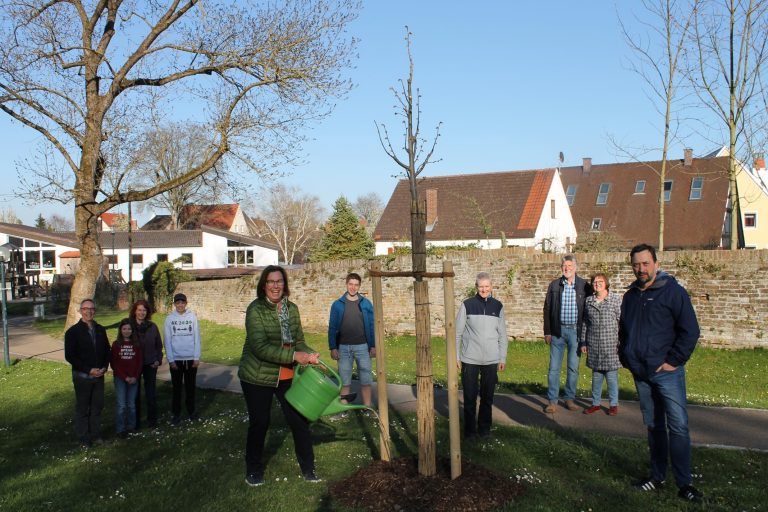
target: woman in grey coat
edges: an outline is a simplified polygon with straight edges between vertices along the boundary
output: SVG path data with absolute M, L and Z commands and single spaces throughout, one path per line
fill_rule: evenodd
M 584 320 L 581 339 L 585 341 L 581 347 L 581 352 L 587 354 L 587 366 L 593 370 L 592 379 L 592 406 L 584 410 L 584 414 L 591 414 L 600 410 L 601 396 L 603 380 L 607 380 L 609 403 L 608 415 L 614 416 L 618 414 L 618 370 L 621 366 L 618 354 L 618 335 L 621 306 L 621 299 L 618 294 L 609 291 L 610 285 L 605 274 L 597 272 L 592 278 L 591 282 L 594 294 L 586 299 L 584 311 Z

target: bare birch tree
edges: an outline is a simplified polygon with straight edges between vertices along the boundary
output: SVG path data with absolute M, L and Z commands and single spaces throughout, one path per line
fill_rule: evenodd
M 79 301 L 93 296 L 102 264 L 102 251 L 97 239 L 97 217 L 120 203 L 145 201 L 211 171 L 229 151 L 256 169 L 262 153 L 291 151 L 301 139 L 300 127 L 306 122 L 320 118 L 332 108 L 332 99 L 347 92 L 350 83 L 341 75 L 349 66 L 355 44 L 345 31 L 360 7 L 355 0 L 286 0 L 279 2 L 172 0 L 137 1 L 121 0 L 28 0 L 0 5 L 0 109 L 20 124 L 38 132 L 56 153 L 56 159 L 38 168 L 37 182 L 28 181 L 28 196 L 37 201 L 51 197 L 74 202 L 76 235 L 81 253 L 81 265 L 72 289 L 67 325 L 75 323 Z M 119 157 L 120 148 L 127 151 L 151 125 L 150 113 L 159 109 L 172 118 L 196 119 L 211 135 L 212 143 L 198 165 L 179 177 L 159 180 L 148 187 L 137 185 L 123 165 L 127 159 Z
M 289 265 L 294 263 L 297 256 L 302 255 L 321 235 L 320 228 L 322 224 L 324 211 L 318 197 L 304 193 L 297 187 L 287 187 L 281 184 L 275 184 L 264 191 L 261 195 L 261 200 L 256 223 L 262 228 L 258 234 L 274 241 L 278 246 L 282 262 Z
M 681 95 L 679 90 L 683 76 L 681 72 L 682 56 L 688 42 L 694 16 L 698 7 L 699 0 L 642 0 L 641 5 L 650 17 L 648 21 L 636 16 L 636 23 L 646 29 L 645 37 L 634 35 L 623 21 L 619 18 L 622 33 L 628 46 L 636 57 L 636 61 L 631 64 L 631 68 L 644 82 L 648 98 L 663 120 L 663 131 L 661 151 L 661 166 L 659 171 L 649 166 L 659 177 L 659 208 L 658 249 L 664 251 L 664 236 L 665 210 L 664 189 L 668 168 L 668 154 L 670 142 L 676 137 L 677 118 L 673 107 Z M 614 147 L 638 160 L 636 152 L 627 150 L 626 146 L 614 143 Z
M 366 220 L 366 231 L 370 234 L 372 234 L 384 210 L 385 206 L 383 201 L 379 195 L 375 192 L 371 192 L 366 194 L 359 196 L 352 205 L 353 211 Z
M 768 54 L 765 49 L 768 42 L 768 22 L 766 18 L 768 2 L 761 0 L 710 0 L 701 2 L 693 24 L 693 42 L 687 65 L 687 73 L 702 104 L 711 110 L 722 123 L 728 135 L 729 217 L 729 243 L 731 251 L 739 248 L 740 203 L 737 186 L 737 176 L 741 169 L 737 157 L 745 127 L 761 106 L 761 73 Z
M 400 90 L 392 88 L 396 101 L 396 115 L 402 116 L 405 129 L 402 150 L 406 153 L 403 159 L 394 148 L 385 125 L 376 123 L 379 140 L 385 152 L 401 169 L 409 181 L 411 196 L 410 218 L 411 223 L 412 270 L 414 277 L 414 290 L 417 372 L 417 411 L 419 452 L 418 457 L 419 474 L 430 477 L 436 473 L 436 447 L 434 417 L 434 399 L 428 284 L 423 275 L 426 271 L 426 203 L 420 197 L 416 180 L 428 164 L 436 162 L 432 159 L 439 135 L 440 123 L 436 128 L 434 138 L 430 144 L 421 134 L 420 90 L 413 94 L 413 77 L 414 65 L 411 50 L 411 34 L 406 26 L 406 43 L 409 66 L 409 75 L 405 81 L 400 80 Z

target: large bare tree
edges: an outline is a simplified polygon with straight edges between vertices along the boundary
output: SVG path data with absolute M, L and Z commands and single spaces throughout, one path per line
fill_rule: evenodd
M 370 234 L 372 234 L 384 210 L 385 206 L 383 201 L 379 195 L 375 192 L 372 192 L 358 196 L 352 205 L 353 210 L 366 221 L 366 231 Z
M 729 152 L 728 174 L 729 178 L 730 236 L 730 250 L 739 249 L 739 217 L 740 213 L 737 176 L 741 169 L 737 157 L 743 137 L 745 127 L 753 121 L 752 116 L 757 115 L 763 105 L 761 101 L 761 75 L 768 53 L 765 48 L 768 43 L 768 2 L 763 0 L 702 0 L 696 12 L 692 31 L 693 41 L 687 65 L 687 72 L 695 91 L 704 106 L 710 109 L 721 122 L 727 133 Z
M 56 159 L 41 158 L 36 182 L 28 180 L 27 196 L 38 200 L 52 198 L 74 202 L 75 230 L 81 252 L 81 264 L 71 294 L 67 324 L 75 322 L 79 301 L 93 295 L 102 264 L 102 251 L 97 238 L 97 216 L 122 203 L 143 201 L 179 186 L 212 170 L 229 151 L 256 168 L 261 154 L 292 149 L 300 139 L 300 123 L 320 117 L 332 108 L 332 99 L 348 91 L 349 83 L 341 74 L 348 68 L 355 42 L 345 31 L 359 8 L 355 0 L 286 0 L 275 2 L 172 0 L 25 0 L 0 5 L 0 109 L 22 125 L 37 131 L 55 152 Z M 182 175 L 141 187 L 126 170 L 130 152 L 151 125 L 151 112 L 165 111 L 169 118 L 194 119 L 213 135 L 199 164 Z
M 215 142 L 211 140 L 211 134 L 202 127 L 192 123 L 171 123 L 149 132 L 138 148 L 131 165 L 135 166 L 141 183 L 148 188 L 155 181 L 169 181 L 186 174 L 201 164 Z M 180 229 L 180 218 L 185 205 L 197 203 L 202 204 L 218 203 L 227 185 L 223 157 L 211 170 L 195 179 L 179 185 L 148 200 L 142 207 L 166 210 L 170 213 L 172 229 Z
M 409 64 L 409 75 L 405 81 L 400 80 L 400 90 L 392 88 L 396 101 L 396 114 L 402 117 L 405 128 L 402 141 L 405 158 L 394 148 L 385 124 L 376 124 L 380 142 L 385 152 L 401 169 L 409 181 L 411 200 L 410 216 L 411 226 L 412 270 L 414 278 L 414 292 L 417 373 L 417 411 L 419 452 L 418 457 L 419 473 L 424 476 L 436 475 L 436 445 L 434 419 L 434 398 L 428 284 L 423 275 L 426 271 L 426 202 L 420 198 L 417 179 L 428 164 L 436 161 L 432 159 L 439 135 L 440 123 L 430 144 L 421 134 L 420 94 L 418 88 L 414 97 L 413 84 L 414 64 L 411 49 L 411 32 L 406 28 L 406 45 Z
M 659 175 L 659 207 L 658 250 L 664 250 L 665 199 L 664 190 L 669 163 L 668 154 L 670 142 L 677 136 L 678 119 L 674 108 L 678 100 L 683 96 L 680 92 L 683 75 L 681 68 L 683 53 L 688 42 L 694 16 L 698 8 L 699 0 L 642 0 L 640 4 L 648 18 L 637 16 L 634 24 L 628 26 L 620 17 L 619 22 L 624 39 L 635 57 L 630 66 L 631 70 L 637 74 L 645 85 L 646 94 L 659 115 L 663 123 L 661 153 L 661 165 L 658 171 L 652 166 L 648 167 Z M 621 152 L 639 161 L 637 148 L 631 149 L 614 141 L 613 146 Z M 645 33 L 637 36 L 633 31 L 637 27 L 641 27 Z M 639 153 L 644 154 L 649 152 L 649 148 L 642 148 Z
M 303 255 L 310 246 L 320 238 L 321 234 L 320 230 L 323 220 L 324 211 L 317 196 L 304 193 L 297 187 L 277 183 L 267 188 L 260 194 L 261 198 L 255 221 L 258 231 L 257 235 L 273 240 L 278 246 L 281 261 L 287 264 L 293 264 L 298 256 Z

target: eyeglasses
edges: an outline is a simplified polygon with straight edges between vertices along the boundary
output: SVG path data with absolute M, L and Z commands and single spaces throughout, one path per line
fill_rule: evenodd
M 281 279 L 279 280 L 267 280 L 266 282 L 267 286 L 283 286 L 285 282 L 285 281 Z
M 91 307 L 92 308 L 85 307 L 81 307 L 81 311 L 95 311 L 95 308 Z

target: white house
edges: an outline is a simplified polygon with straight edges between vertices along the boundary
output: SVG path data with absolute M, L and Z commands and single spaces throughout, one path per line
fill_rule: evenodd
M 132 280 L 139 280 L 144 269 L 156 261 L 176 261 L 177 266 L 191 270 L 236 267 L 258 267 L 278 263 L 278 250 L 276 246 L 256 238 L 208 226 L 202 224 L 201 229 L 169 231 L 103 231 L 99 233 L 99 239 L 106 262 L 110 269 L 119 271 L 124 280 L 128 281 L 129 250 L 131 246 Z M 73 232 L 60 233 L 17 224 L 0 223 L 0 245 L 8 243 L 17 249 L 26 271 L 39 272 L 41 280 L 50 282 L 55 274 L 76 273 L 79 260 L 79 252 L 75 236 Z
M 576 238 L 576 230 L 557 169 L 487 173 L 419 178 L 418 183 L 420 195 L 427 202 L 427 244 L 435 246 L 475 244 L 482 248 L 498 248 L 504 245 L 511 246 L 537 247 L 544 250 L 565 251 Z M 410 192 L 408 180 L 400 180 L 397 185 L 373 234 L 377 255 L 391 253 L 395 246 L 410 246 Z

